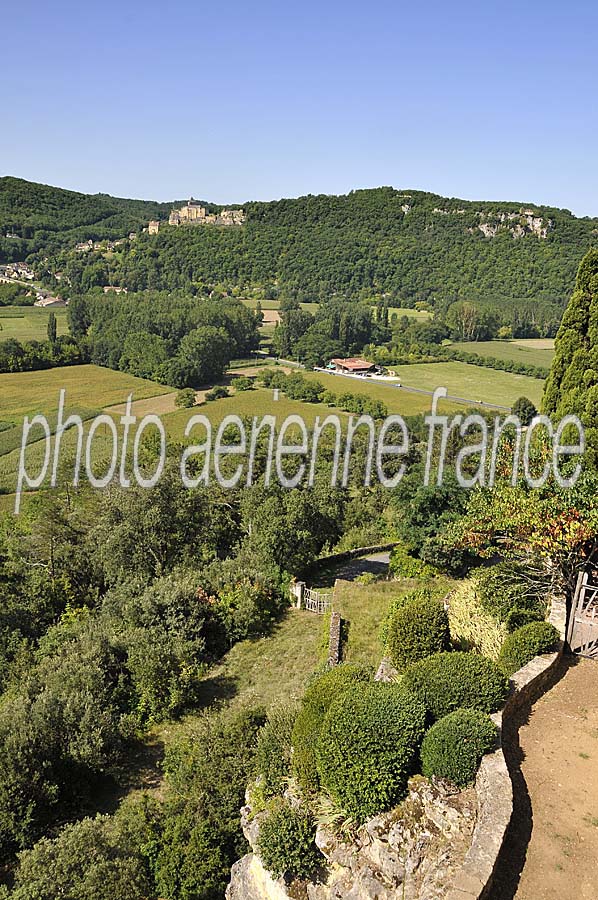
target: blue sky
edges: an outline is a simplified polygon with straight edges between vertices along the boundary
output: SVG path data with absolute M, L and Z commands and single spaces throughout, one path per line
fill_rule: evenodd
M 26 0 L 3 8 L 0 65 L 3 101 L 0 169 L 3 173 L 85 191 L 168 200 L 192 195 L 220 203 L 315 193 L 344 193 L 354 188 L 391 185 L 472 199 L 498 199 L 544 203 L 598 217 L 598 5 L 594 2 L 406 2 L 236 2 L 151 2 L 43 3 Z

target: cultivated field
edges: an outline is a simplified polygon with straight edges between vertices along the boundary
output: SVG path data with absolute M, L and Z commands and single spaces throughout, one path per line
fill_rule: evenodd
M 172 388 L 116 371 L 91 365 L 58 368 L 33 372 L 0 374 L 0 420 L 19 422 L 25 414 L 53 412 L 57 410 L 60 390 L 65 388 L 67 405 L 97 409 L 124 402 L 131 392 L 136 400 L 172 392 Z
M 50 310 L 34 307 L 7 306 L 0 308 L 0 341 L 15 339 L 21 341 L 36 340 L 41 341 L 47 339 L 47 326 Z M 58 308 L 53 311 L 56 317 L 58 335 L 68 334 L 67 317 L 67 308 Z
M 509 341 L 493 341 L 456 343 L 451 346 L 455 349 L 477 354 L 484 357 L 489 357 L 537 366 L 549 368 L 554 357 L 554 341 L 550 339 L 524 339 Z

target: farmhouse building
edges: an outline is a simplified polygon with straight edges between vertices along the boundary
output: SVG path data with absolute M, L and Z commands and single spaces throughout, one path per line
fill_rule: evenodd
M 376 370 L 376 365 L 361 358 L 348 358 L 344 359 L 336 358 L 331 360 L 331 362 L 328 367 L 341 374 L 347 374 L 362 375 L 373 374 Z

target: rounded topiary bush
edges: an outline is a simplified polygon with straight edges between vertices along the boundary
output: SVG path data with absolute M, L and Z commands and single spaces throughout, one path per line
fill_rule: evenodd
M 515 631 L 506 638 L 501 650 L 498 662 L 499 667 L 506 675 L 510 676 L 528 663 L 536 656 L 554 651 L 558 645 L 560 638 L 558 631 L 554 626 L 546 622 L 533 622 L 522 627 Z
M 388 620 L 386 643 L 387 651 L 395 667 L 401 671 L 416 662 L 448 648 L 449 642 L 449 624 L 448 615 L 442 602 L 425 596 L 415 598 L 395 609 Z
M 315 825 L 308 813 L 292 806 L 286 801 L 279 801 L 264 818 L 260 825 L 257 843 L 259 853 L 265 867 L 275 878 L 286 876 L 290 878 L 309 878 L 322 862 L 322 857 L 315 843 Z
M 319 779 L 316 764 L 315 748 L 326 713 L 334 700 L 355 683 L 372 681 L 374 671 L 368 666 L 353 664 L 343 664 L 329 670 L 312 682 L 305 691 L 300 710 L 295 721 L 292 736 L 292 771 L 303 792 L 307 794 L 316 792 L 319 787 Z
M 500 708 L 506 698 L 509 689 L 508 680 L 495 662 L 478 654 L 466 652 L 442 652 L 421 661 L 408 668 L 403 677 L 402 684 L 418 696 L 436 720 L 460 708 L 477 709 L 484 712 L 493 712 Z
M 423 774 L 429 777 L 435 776 L 450 780 L 460 787 L 469 784 L 475 777 L 482 756 L 493 748 L 496 738 L 496 727 L 486 713 L 471 709 L 459 709 L 438 720 L 426 734 L 422 743 L 421 756 Z
M 426 711 L 424 704 L 400 685 L 378 682 L 365 685 L 356 684 L 342 694 L 330 707 L 321 729 L 316 750 L 318 770 L 322 786 L 345 811 L 359 822 L 394 805 L 403 795 L 425 731 Z

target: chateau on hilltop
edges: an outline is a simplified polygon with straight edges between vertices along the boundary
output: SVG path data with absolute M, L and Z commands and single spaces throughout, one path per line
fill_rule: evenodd
M 244 210 L 238 210 L 224 209 L 215 214 L 207 214 L 205 207 L 201 206 L 199 202 L 191 198 L 187 204 L 178 210 L 172 210 L 169 217 L 169 224 L 177 226 L 187 224 L 207 224 L 222 225 L 226 226 L 231 225 L 242 225 L 245 220 L 245 214 Z

